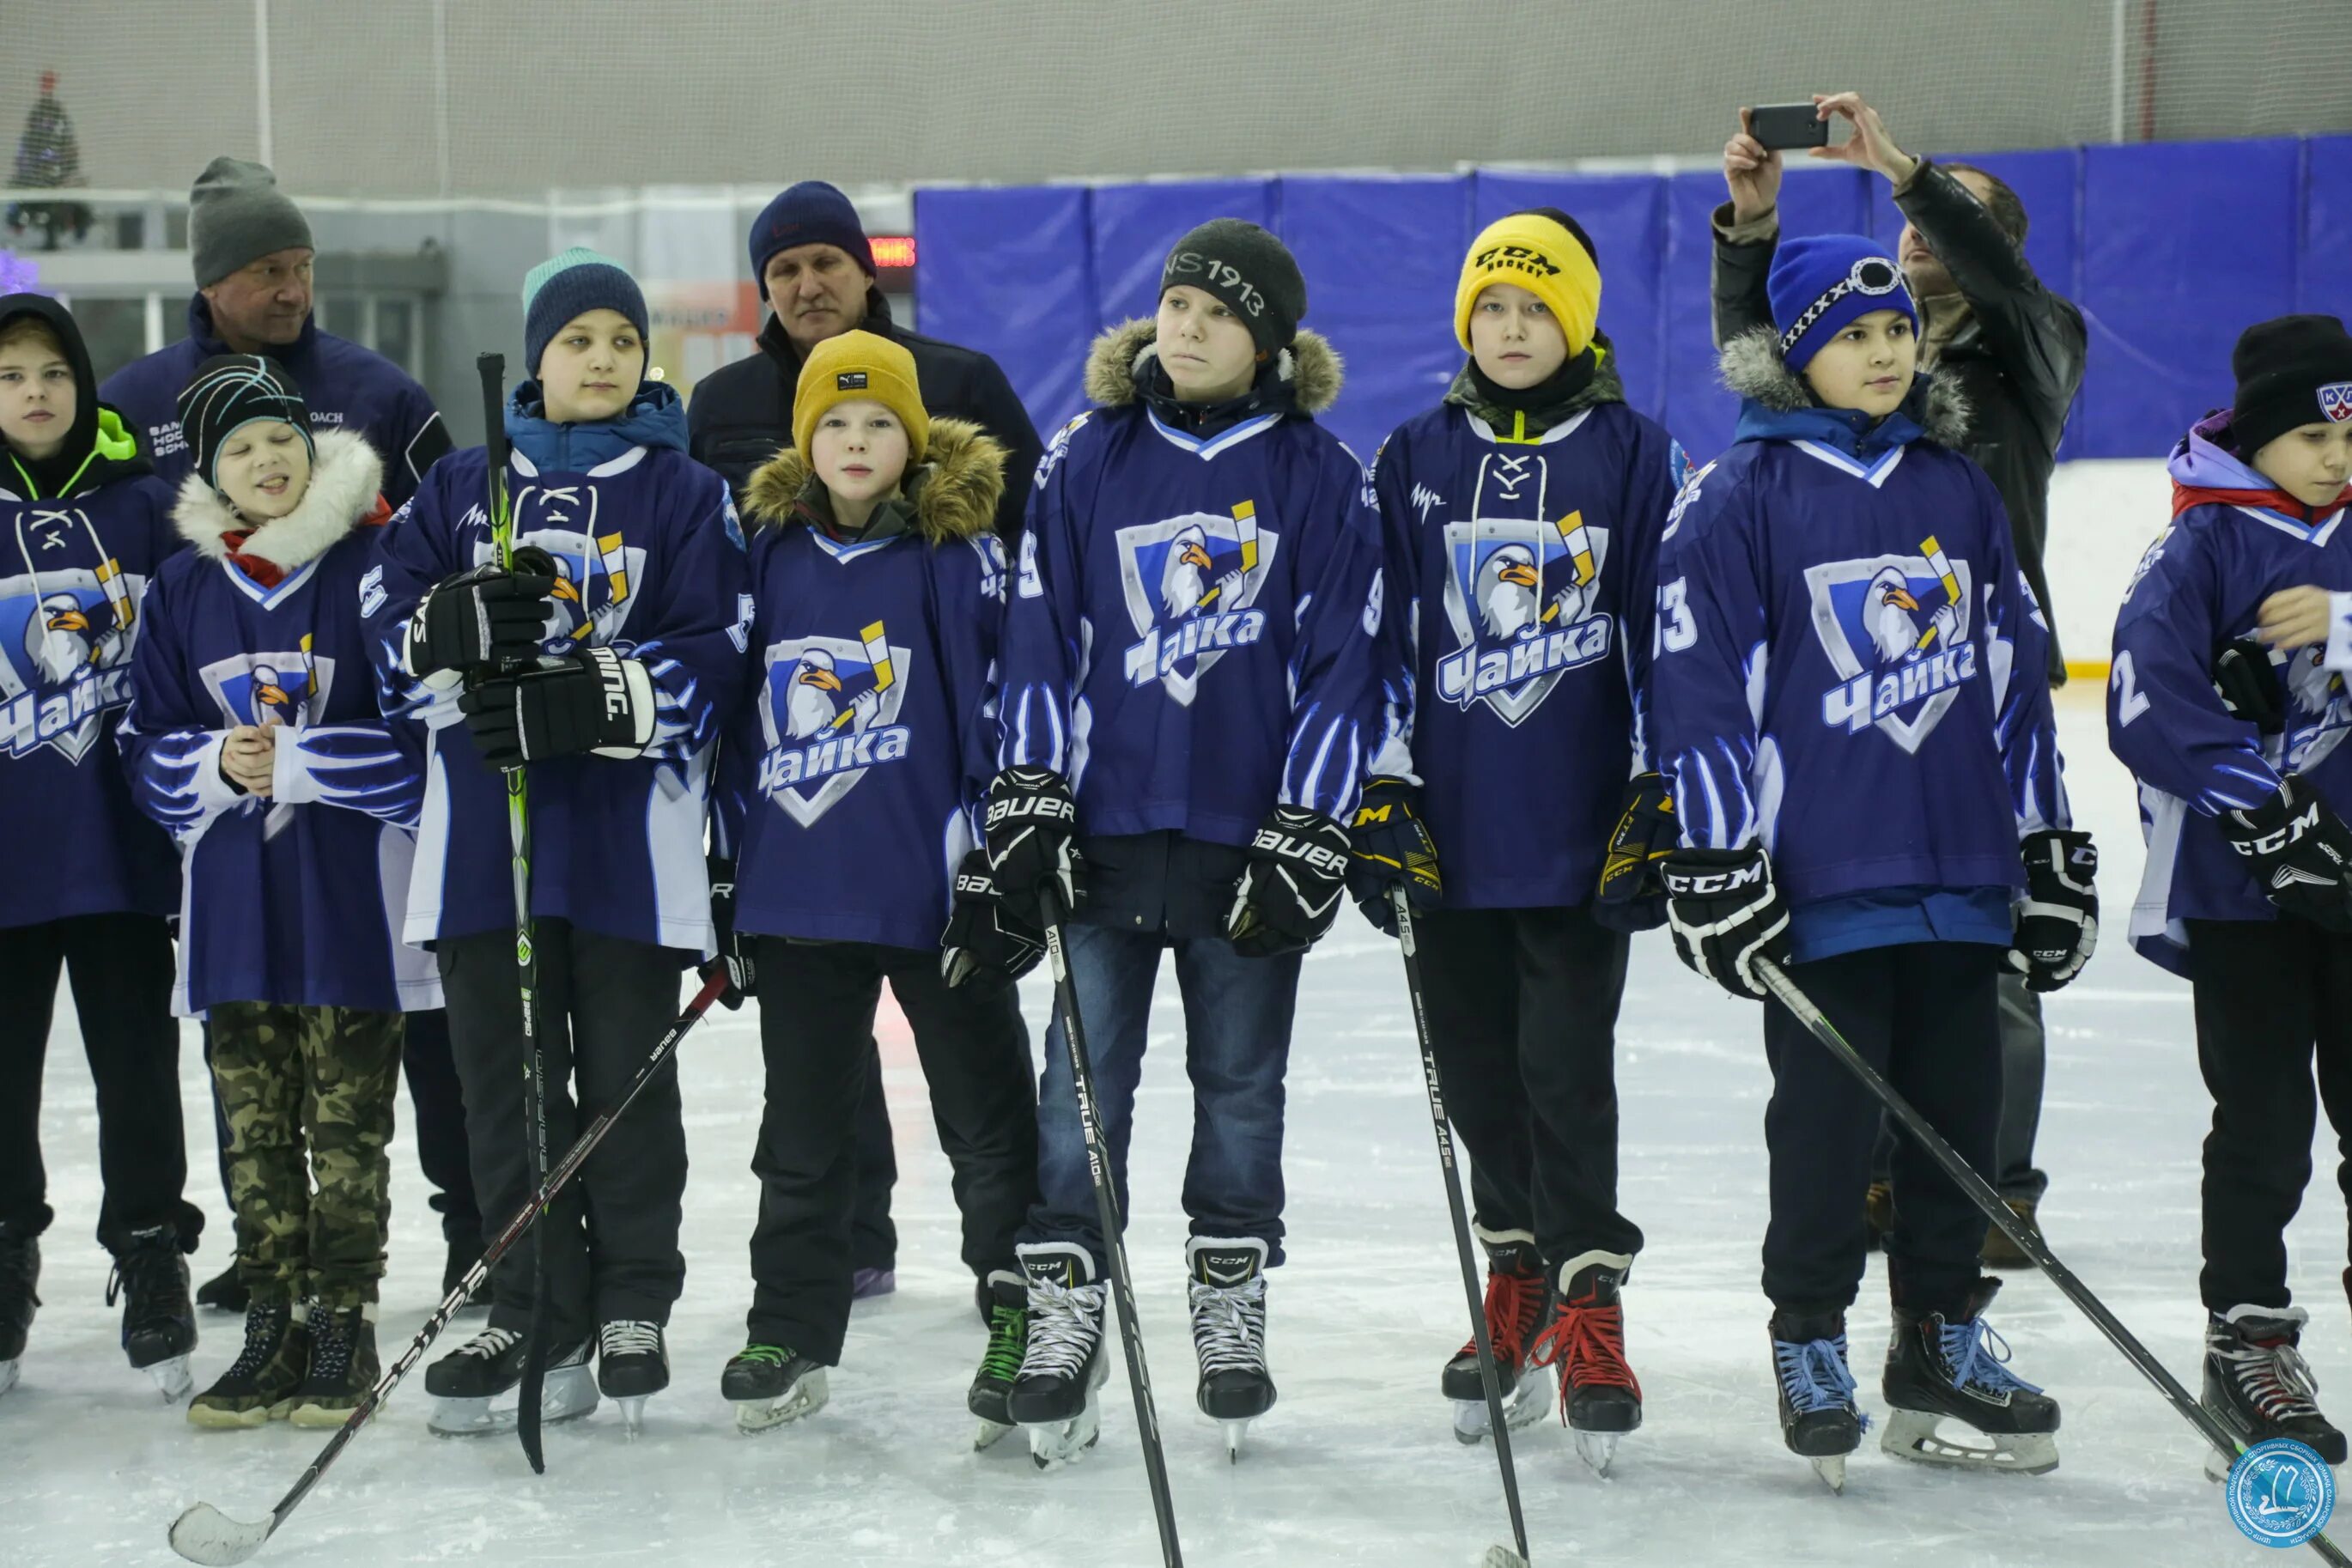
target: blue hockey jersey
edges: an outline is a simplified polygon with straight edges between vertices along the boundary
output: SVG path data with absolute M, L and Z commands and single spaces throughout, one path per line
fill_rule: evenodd
M 2352 754 L 2338 752 L 2352 722 L 2341 620 L 2334 658 L 2326 644 L 2296 650 L 2280 669 L 2286 728 L 2273 737 L 2227 712 L 2212 685 L 2216 658 L 2230 642 L 2252 636 L 2261 602 L 2281 589 L 2309 584 L 2340 595 L 2352 590 L 2352 538 L 2342 537 L 2344 505 L 2314 510 L 2286 497 L 2227 447 L 2227 413 L 2197 425 L 2178 445 L 2169 463 L 2175 491 L 2172 522 L 2145 553 L 2116 619 L 2108 698 L 2110 747 L 2137 778 L 2148 856 L 2129 929 L 2135 949 L 2168 970 L 2186 974 L 2187 919 L 2273 921 L 2277 912 L 2214 822 L 2220 811 L 2254 806 L 2276 793 L 2283 774 L 2296 774 L 2340 816 L 2352 814 Z
M 646 665 L 657 701 L 654 740 L 639 758 L 574 755 L 530 764 L 532 910 L 612 936 L 708 955 L 712 950 L 703 828 L 712 744 L 747 676 L 751 604 L 742 535 L 724 481 L 685 455 L 685 424 L 675 390 L 649 383 L 631 410 L 614 421 L 552 426 L 536 414 L 536 388 L 527 382 L 514 393 L 506 421 L 513 444 L 508 480 L 516 544 L 543 548 L 559 566 L 544 653 L 607 646 Z M 361 592 L 384 712 L 425 725 L 427 785 L 405 933 L 416 944 L 511 926 L 513 914 L 507 811 L 502 777 L 478 757 L 453 690 L 432 690 L 401 665 L 404 624 L 424 592 L 451 574 L 496 559 L 487 509 L 487 455 L 476 447 L 444 459 L 381 535 Z
M 1088 393 L 1100 406 L 1063 427 L 1040 464 L 1003 637 L 1002 763 L 1051 766 L 1072 780 L 1082 834 L 1116 837 L 1171 830 L 1206 842 L 1243 847 L 1276 804 L 1302 805 L 1346 821 L 1360 795 L 1364 762 L 1378 737 L 1379 529 L 1361 466 L 1336 437 L 1297 412 L 1274 408 L 1205 437 L 1186 433 L 1138 399 L 1136 368 L 1150 348 L 1154 324 L 1145 320 L 1106 332 L 1089 357 Z M 1337 395 L 1338 357 L 1312 332 L 1294 343 L 1298 411 L 1311 413 Z
M 1653 696 L 1656 749 L 1672 786 L 1685 846 L 1723 848 L 1764 844 L 1789 903 L 1798 960 L 1908 941 L 2009 942 L 2012 895 L 2024 882 L 2018 839 L 2069 822 L 2044 668 L 2047 629 L 2016 567 L 2006 515 L 1984 472 L 1952 448 L 1966 415 L 1948 385 L 1924 376 L 1905 408 L 1874 426 L 1858 414 L 1815 407 L 1767 331 L 1735 339 L 1724 351 L 1726 379 L 1746 395 L 1735 447 L 1699 471 L 1677 499 L 1661 547 Z
M 1583 407 L 1534 438 L 1516 440 L 1451 400 L 1398 427 L 1373 465 L 1385 541 L 1388 731 L 1371 773 L 1421 780 L 1422 811 L 1440 856 L 1445 908 L 1570 907 L 1590 902 L 1628 777 L 1649 765 L 1643 731 L 1659 532 L 1688 468 L 1679 447 L 1659 426 L 1624 405 L 1613 364 L 1602 360 Z
M 758 690 L 737 707 L 720 752 L 717 847 L 736 857 L 735 928 L 744 932 L 927 949 L 938 946 L 950 909 L 952 870 L 978 840 L 977 810 L 995 765 L 995 651 L 1004 600 L 1005 556 L 991 528 L 1004 449 L 966 423 L 936 418 L 930 425 L 925 474 L 911 498 L 851 543 L 835 540 L 821 524 L 823 498 L 796 505 L 810 470 L 790 448 L 754 474 L 746 506 L 758 523 L 751 543 Z
M 429 957 L 404 945 L 399 935 L 422 791 L 418 752 L 378 710 L 358 601 L 372 534 L 385 514 L 376 493 L 382 466 L 365 441 L 352 433 L 322 432 L 310 487 L 294 512 L 252 531 L 232 562 L 221 535 L 246 526 L 206 484 L 185 481 L 173 515 L 193 547 L 167 562 L 148 595 L 132 674 L 134 698 L 122 727 L 123 759 L 140 805 L 177 840 L 183 859 L 177 1012 L 198 1016 L 224 1001 L 405 1011 L 441 1006 L 439 981 Z M 219 771 L 227 731 L 245 725 L 276 726 L 270 796 L 241 794 Z

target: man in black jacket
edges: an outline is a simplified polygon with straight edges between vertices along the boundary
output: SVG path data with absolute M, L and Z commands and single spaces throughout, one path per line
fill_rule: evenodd
M 740 504 L 750 476 L 792 442 L 795 388 L 805 354 L 820 342 L 856 328 L 901 343 L 914 358 L 921 401 L 932 416 L 970 420 L 1008 452 L 995 529 L 1010 552 L 1018 540 L 1043 443 L 1002 370 L 989 355 L 899 328 L 875 281 L 871 247 L 855 207 L 840 190 L 820 180 L 788 186 L 764 209 L 751 229 L 749 260 L 771 308 L 754 354 L 721 368 L 696 384 L 688 406 L 689 455 L 724 477 Z M 886 1293 L 895 1285 L 896 1233 L 889 1214 L 897 1171 L 878 1049 L 871 1055 L 856 1138 L 858 1175 L 852 1258 L 858 1297 Z
M 1962 448 L 1988 473 L 2008 512 L 2018 559 L 2047 619 L 2053 616 L 2043 560 L 2049 486 L 2058 444 L 2084 371 L 2087 332 L 2079 309 L 2044 286 L 2022 254 L 2028 217 L 2013 191 L 1995 176 L 1963 164 L 1938 165 L 1904 153 L 1858 93 L 1814 95 L 1822 119 L 1843 118 L 1852 129 L 1846 141 L 1812 155 L 1876 171 L 1889 179 L 1906 221 L 1897 256 L 1925 315 L 1920 367 L 1953 378 L 1971 408 L 1970 426 Z M 1731 200 L 1716 210 L 1712 292 L 1717 342 L 1772 323 L 1765 285 L 1777 238 L 1781 159 L 1748 134 L 1744 128 L 1725 148 L 1724 167 Z M 2016 976 L 2003 975 L 2002 1009 L 2004 1096 L 1993 1185 L 2030 1225 L 2048 1179 L 2032 1163 L 2046 1058 L 2039 1001 Z M 1997 1230 L 1989 1232 L 1986 1261 L 2012 1268 L 2027 1262 Z M 2054 689 L 2067 679 L 2053 617 L 2048 679 Z

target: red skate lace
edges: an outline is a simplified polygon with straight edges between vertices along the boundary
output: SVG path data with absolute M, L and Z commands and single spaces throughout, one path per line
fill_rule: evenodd
M 1576 1387 L 1615 1386 L 1629 1388 L 1638 1400 L 1641 1387 L 1625 1359 L 1622 1307 L 1580 1306 L 1563 1302 L 1554 1321 L 1537 1342 L 1532 1362 L 1535 1365 L 1559 1364 L 1562 1416 L 1565 1422 L 1570 1395 Z
M 1496 1363 L 1507 1377 L 1525 1362 L 1529 1337 L 1541 1313 L 1549 1283 L 1541 1274 L 1527 1275 L 1491 1269 L 1487 1276 L 1484 1312 Z M 1465 1343 L 1460 1355 L 1475 1355 L 1475 1338 Z

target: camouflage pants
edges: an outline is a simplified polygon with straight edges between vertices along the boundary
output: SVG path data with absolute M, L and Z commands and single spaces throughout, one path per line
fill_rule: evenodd
M 387 1144 L 393 1133 L 404 1021 L 401 1015 L 353 1009 L 239 1003 L 212 1008 L 213 1070 L 230 1134 L 229 1183 L 236 1216 L 239 1279 L 257 1298 L 317 1300 L 331 1310 L 374 1301 L 383 1266 L 390 1203 Z

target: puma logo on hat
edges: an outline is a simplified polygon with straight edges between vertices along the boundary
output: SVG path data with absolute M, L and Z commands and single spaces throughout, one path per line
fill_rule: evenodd
M 840 391 L 866 390 L 868 384 L 867 373 L 863 371 L 837 373 L 835 379 L 835 390 Z

